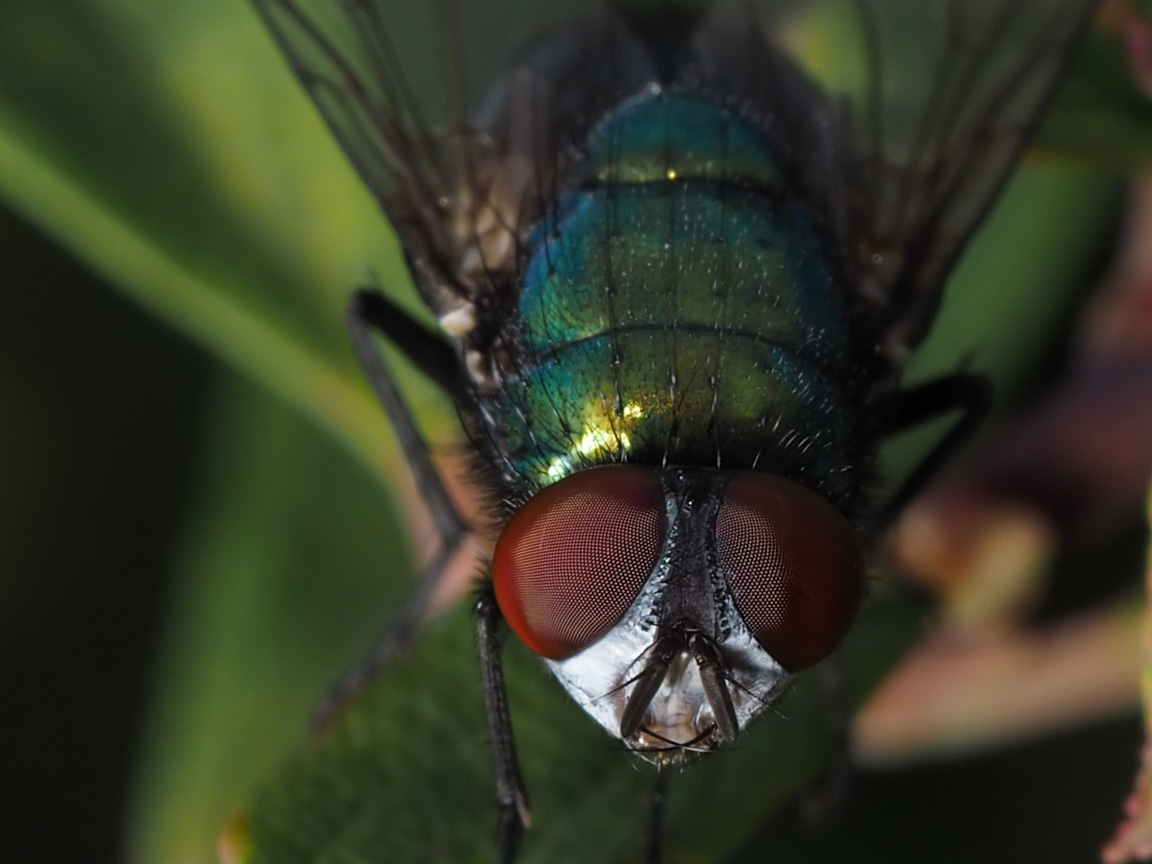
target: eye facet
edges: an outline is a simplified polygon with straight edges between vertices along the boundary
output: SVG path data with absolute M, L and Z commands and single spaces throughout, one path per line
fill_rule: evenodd
M 755 639 L 788 671 L 798 671 L 811 666 L 830 654 L 843 638 L 851 624 L 862 595 L 865 566 L 861 546 L 849 522 L 825 498 L 795 482 L 769 474 L 743 472 L 734 476 L 726 487 L 716 521 L 716 540 L 719 563 L 732 591 L 737 608 Z
M 654 570 L 665 539 L 665 509 L 662 489 L 656 474 L 651 469 L 623 465 L 578 472 L 540 491 L 511 519 L 499 537 L 493 560 L 493 577 L 496 596 L 504 616 L 517 635 L 535 652 L 554 661 L 567 658 L 595 642 L 620 620 Z

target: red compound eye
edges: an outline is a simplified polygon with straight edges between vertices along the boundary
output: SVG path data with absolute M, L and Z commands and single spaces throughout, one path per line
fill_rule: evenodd
M 755 639 L 786 669 L 795 672 L 810 666 L 829 655 L 846 634 L 861 599 L 865 567 L 861 547 L 850 524 L 827 500 L 804 486 L 774 475 L 746 472 L 735 475 L 726 487 L 716 521 L 716 542 L 720 565 L 732 590 L 737 608 Z
M 556 660 L 567 658 L 595 642 L 622 618 L 655 568 L 665 537 L 665 507 L 660 483 L 652 470 L 632 466 L 612 466 L 580 472 L 547 487 L 530 500 L 510 521 L 499 538 L 492 563 L 495 593 L 506 620 L 524 643 L 541 656 Z

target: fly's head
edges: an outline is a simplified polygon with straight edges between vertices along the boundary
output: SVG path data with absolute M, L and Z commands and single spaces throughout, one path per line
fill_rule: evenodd
M 545 660 L 569 693 L 611 734 L 657 763 L 682 761 L 731 741 L 784 691 L 792 675 L 825 658 L 846 635 L 862 596 L 864 557 L 854 529 L 830 502 L 802 485 L 769 473 L 617 465 L 577 472 L 537 493 L 510 521 L 500 536 L 493 562 L 494 586 L 503 614 L 519 637 Z

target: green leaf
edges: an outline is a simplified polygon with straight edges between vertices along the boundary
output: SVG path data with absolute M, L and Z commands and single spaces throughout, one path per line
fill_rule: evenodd
M 495 860 L 493 763 L 487 748 L 473 632 L 467 609 L 458 609 L 431 626 L 410 657 L 387 672 L 329 732 L 269 780 L 253 798 L 250 814 L 237 820 L 223 845 L 251 862 Z M 532 801 L 533 825 L 525 844 L 523 861 L 639 860 L 643 856 L 644 794 L 654 775 L 651 768 L 627 754 L 576 708 L 535 657 L 511 640 L 504 651 L 517 741 Z M 763 818 L 810 781 L 821 764 L 828 734 L 810 675 L 779 705 L 779 715 L 761 723 L 735 749 L 702 760 L 675 777 L 669 802 L 669 845 L 680 855 L 708 861 L 746 841 Z M 849 649 L 867 665 L 852 670 L 862 695 L 916 632 L 908 610 L 891 599 L 875 599 Z

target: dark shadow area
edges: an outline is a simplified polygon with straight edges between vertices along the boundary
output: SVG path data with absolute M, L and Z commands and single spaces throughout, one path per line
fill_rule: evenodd
M 872 862 L 930 862 L 934 864 L 1021 864 L 1025 862 L 1080 864 L 1099 861 L 1099 850 L 1116 825 L 1133 778 L 1142 737 L 1140 719 L 1134 715 L 953 762 L 857 776 L 849 801 L 840 816 L 827 826 L 806 830 L 792 813 L 775 820 L 742 853 L 729 859 L 729 864 L 831 862 L 850 864 Z
M 3 719 L 5 799 L 17 805 L 6 813 L 5 857 L 12 861 L 117 862 L 122 860 L 123 815 L 163 617 L 173 542 L 178 533 L 197 458 L 200 419 L 212 368 L 207 357 L 110 289 L 50 240 L 6 210 L 0 210 L 0 406 L 0 674 L 6 698 Z

